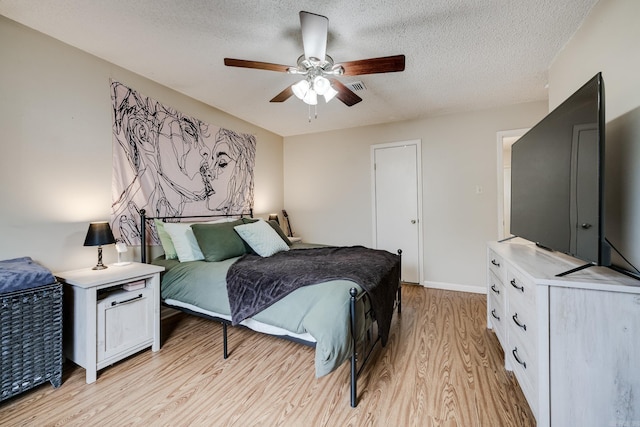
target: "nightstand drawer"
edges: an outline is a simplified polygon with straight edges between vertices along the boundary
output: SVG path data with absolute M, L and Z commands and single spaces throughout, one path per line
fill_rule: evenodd
M 97 306 L 97 362 L 99 363 L 135 348 L 148 346 L 153 340 L 153 316 L 154 312 L 153 301 L 153 290 L 147 287 L 130 292 L 126 291 L 114 292 L 99 302 Z

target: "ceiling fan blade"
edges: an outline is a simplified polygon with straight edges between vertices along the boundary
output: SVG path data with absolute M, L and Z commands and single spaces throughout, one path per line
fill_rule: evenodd
M 343 76 L 351 76 L 367 74 L 383 73 L 404 71 L 405 67 L 405 55 L 397 55 L 391 56 L 344 62 L 339 64 L 344 68 Z
M 328 18 L 324 16 L 302 11 L 299 13 L 300 17 L 301 28 L 305 58 L 308 59 L 315 58 L 321 61 L 325 61 L 328 29 Z
M 237 59 L 229 58 L 224 58 L 224 64 L 227 66 L 265 70 L 280 72 L 287 72 L 290 67 L 291 66 L 270 63 L 255 61 Z
M 339 93 L 335 96 L 346 105 L 350 107 L 363 100 L 351 90 L 338 80 L 336 79 L 330 79 L 331 83 L 334 88 Z
M 283 91 L 270 100 L 270 102 L 283 102 L 290 98 L 293 94 L 293 92 L 291 86 L 287 86 Z

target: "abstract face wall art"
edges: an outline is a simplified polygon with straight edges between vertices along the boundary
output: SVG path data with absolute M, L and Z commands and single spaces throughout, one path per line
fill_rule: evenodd
M 127 244 L 140 244 L 139 211 L 144 208 L 149 216 L 173 216 L 225 214 L 247 212 L 253 207 L 254 169 L 256 144 L 255 136 L 213 126 L 175 110 L 141 94 L 119 82 L 111 81 L 111 92 L 113 115 L 113 161 L 111 225 L 115 235 Z M 153 244 L 159 243 L 154 229 L 148 240 Z

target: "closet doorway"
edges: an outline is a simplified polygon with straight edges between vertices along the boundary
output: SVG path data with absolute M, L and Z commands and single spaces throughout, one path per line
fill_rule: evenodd
M 373 236 L 374 247 L 395 253 L 398 249 L 402 249 L 402 281 L 421 284 L 422 264 L 422 202 L 421 179 L 421 140 L 406 141 L 374 145 L 371 147 L 372 181 Z

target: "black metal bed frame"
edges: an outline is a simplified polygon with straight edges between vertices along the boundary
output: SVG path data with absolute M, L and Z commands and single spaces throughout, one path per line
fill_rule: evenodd
M 362 299 L 367 298 L 366 291 L 358 295 L 357 288 L 353 287 L 350 290 L 350 328 L 352 344 L 352 352 L 350 358 L 350 404 L 354 409 L 357 405 L 357 380 L 367 363 L 381 338 L 379 332 L 375 340 L 370 339 L 374 321 L 369 327 L 362 347 L 369 343 L 368 348 L 363 348 L 364 357 L 358 368 L 357 316 L 356 311 L 357 303 Z M 147 251 L 146 233 L 147 221 L 158 219 L 163 221 L 202 218 L 247 217 L 253 217 L 253 212 L 230 214 L 157 217 L 147 217 L 144 209 L 140 210 L 141 262 L 147 264 Z M 228 359 L 228 326 L 232 324 L 230 320 L 194 311 L 186 308 L 169 305 L 162 301 L 163 305 L 193 315 L 218 322 L 222 325 L 223 333 L 223 358 Z M 272 335 L 276 337 L 315 348 L 316 343 L 285 335 Z M 395 305 L 399 316 L 402 308 L 401 289 L 402 282 L 400 276 L 396 296 Z M 398 253 L 401 266 L 402 250 L 398 249 Z

